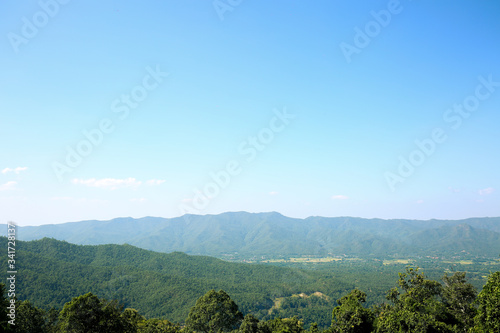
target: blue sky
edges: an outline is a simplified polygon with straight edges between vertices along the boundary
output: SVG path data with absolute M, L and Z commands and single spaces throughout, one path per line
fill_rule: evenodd
M 496 1 L 325 1 L 253 1 L 247 0 L 183 1 L 23 1 L 5 0 L 0 5 L 0 62 L 2 66 L 0 85 L 0 208 L 2 220 L 28 225 L 131 216 L 177 217 L 185 213 L 210 214 L 232 211 L 277 211 L 291 217 L 324 216 L 355 216 L 371 218 L 454 219 L 483 216 L 500 216 L 500 162 L 498 125 L 500 121 L 500 4 Z

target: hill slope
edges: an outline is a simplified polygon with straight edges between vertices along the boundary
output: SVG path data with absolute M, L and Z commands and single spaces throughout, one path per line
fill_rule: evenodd
M 76 245 L 53 239 L 45 239 L 27 242 L 17 241 L 16 261 L 18 273 L 16 296 L 21 300 L 28 299 L 38 306 L 46 308 L 53 307 L 60 308 L 73 297 L 90 292 L 108 299 L 116 299 L 127 307 L 132 307 L 148 317 L 161 317 L 177 322 L 182 322 L 197 299 L 211 289 L 223 289 L 234 299 L 244 313 L 252 313 L 263 319 L 273 306 L 275 299 L 302 293 L 309 294 L 320 292 L 328 296 L 331 301 L 327 302 L 319 298 L 311 306 L 309 319 L 325 325 L 329 324 L 330 316 L 335 300 L 355 287 L 351 282 L 344 282 L 332 273 L 317 272 L 270 266 L 232 263 L 209 257 L 193 256 L 177 252 L 168 254 L 154 252 L 137 248 L 130 245 L 106 245 L 90 246 Z M 7 239 L 0 236 L 0 246 L 7 249 Z M 7 267 L 7 256 L 1 260 L 3 266 Z
M 107 221 L 86 221 L 34 227 L 19 227 L 18 234 L 21 240 L 31 240 L 50 237 L 78 244 L 122 244 L 127 243 L 141 248 L 163 252 L 181 251 L 186 253 L 216 256 L 237 253 L 244 256 L 273 255 L 324 255 L 328 253 L 339 255 L 343 254 L 359 256 L 418 255 L 424 256 L 431 252 L 438 255 L 461 255 L 497 257 L 500 252 L 500 218 L 477 218 L 462 220 L 434 220 L 424 221 L 399 219 L 395 220 L 367 219 L 348 217 L 329 218 L 321 217 L 310 217 L 306 219 L 289 218 L 277 213 L 262 213 L 254 214 L 243 212 L 215 215 L 189 215 L 171 219 L 152 217 L 138 219 L 128 218 L 119 218 Z M 469 232 L 459 232 L 461 226 L 467 226 Z

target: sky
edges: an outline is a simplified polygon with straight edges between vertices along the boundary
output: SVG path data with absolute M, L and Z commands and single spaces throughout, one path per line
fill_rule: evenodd
M 500 131 L 500 5 L 499 1 L 430 0 L 350 1 L 247 0 L 81 1 L 57 0 L 23 1 L 7 0 L 0 2 L 0 221 L 13 221 L 22 226 L 130 216 L 137 218 L 147 216 L 174 217 L 186 214 L 216 214 L 229 211 L 278 212 L 290 217 L 327 216 L 350 216 L 370 218 L 447 219 L 500 216 Z

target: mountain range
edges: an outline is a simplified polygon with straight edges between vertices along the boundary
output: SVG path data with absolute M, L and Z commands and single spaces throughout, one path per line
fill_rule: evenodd
M 500 253 L 500 217 L 471 218 L 462 220 L 446 220 L 368 219 L 352 217 L 309 217 L 304 219 L 290 218 L 275 212 L 265 213 L 229 212 L 216 215 L 187 215 L 175 218 L 146 217 L 137 219 L 131 218 L 118 218 L 106 221 L 94 220 L 47 225 L 18 227 L 17 235 L 18 239 L 28 241 L 47 237 L 82 245 L 117 244 L 130 244 L 144 249 L 167 253 L 177 251 L 188 253 L 215 256 L 236 255 L 245 257 L 260 256 L 331 255 L 366 256 L 382 257 L 387 256 L 428 256 L 497 257 Z

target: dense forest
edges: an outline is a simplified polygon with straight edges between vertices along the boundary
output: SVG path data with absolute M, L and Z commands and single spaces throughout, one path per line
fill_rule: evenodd
M 31 300 L 34 305 L 47 309 L 54 307 L 59 309 L 75 295 L 82 295 L 89 292 L 107 299 L 116 299 L 127 307 L 138 309 L 142 314 L 150 318 L 163 316 L 172 321 L 180 322 L 185 319 L 192 305 L 199 296 L 212 289 L 222 289 L 227 291 L 245 313 L 253 313 L 260 319 L 266 319 L 278 315 L 287 316 L 294 312 L 293 302 L 299 294 L 309 295 L 307 307 L 299 309 L 308 317 L 306 323 L 314 321 L 323 326 L 328 325 L 329 319 L 325 311 L 335 305 L 335 300 L 358 285 L 353 281 L 349 281 L 338 272 L 303 270 L 265 265 L 230 263 L 216 258 L 187 255 L 179 252 L 167 254 L 144 250 L 128 245 L 114 245 L 82 246 L 47 238 L 40 240 L 27 242 L 17 241 L 16 263 L 20 272 L 16 281 L 19 291 L 17 295 L 20 300 Z M 0 237 L 0 246 L 7 246 L 6 238 Z M 326 296 L 320 297 L 313 295 L 316 291 Z
M 90 304 L 104 313 L 95 316 L 113 316 L 132 325 L 131 331 L 147 332 L 189 330 L 189 319 L 198 299 L 212 290 L 224 291 L 245 317 L 230 328 L 246 330 L 248 325 L 261 332 L 288 331 L 347 331 L 337 327 L 341 321 L 358 313 L 371 328 L 383 332 L 381 322 L 405 318 L 410 314 L 407 302 L 416 302 L 410 310 L 425 314 L 425 323 L 445 328 L 436 331 L 454 331 L 476 325 L 475 317 L 485 319 L 490 315 L 480 316 L 482 297 L 476 297 L 476 290 L 490 290 L 494 298 L 484 298 L 494 303 L 499 291 L 497 275 L 489 273 L 498 270 L 498 263 L 490 264 L 480 261 L 463 264 L 438 264 L 421 261 L 424 267 L 417 270 L 415 261 L 410 267 L 404 264 L 386 264 L 379 260 L 351 260 L 316 263 L 305 261 L 297 265 L 279 261 L 275 264 L 248 264 L 229 262 L 210 257 L 187 255 L 183 253 L 159 253 L 140 249 L 130 245 L 76 245 L 53 239 L 46 238 L 41 240 L 25 242 L 17 241 L 16 265 L 19 271 L 16 282 L 17 312 L 16 320 L 29 317 L 29 323 L 39 323 L 40 329 L 30 329 L 26 332 L 66 332 L 64 309 L 71 305 L 81 309 L 81 303 Z M 459 293 L 465 293 L 468 315 L 467 324 L 458 324 L 450 306 L 453 296 L 450 287 Z M 7 239 L 0 236 L 0 246 L 7 247 Z M 412 300 L 416 293 L 422 294 L 424 298 Z M 195 332 L 206 330 L 191 327 Z M 367 332 L 365 327 L 354 331 Z
M 331 325 L 323 332 L 328 333 L 349 332 L 500 332 L 500 272 L 492 273 L 481 292 L 477 293 L 476 289 L 467 281 L 465 273 L 460 272 L 443 276 L 443 283 L 428 279 L 418 268 L 408 267 L 404 273 L 400 273 L 396 286 L 387 292 L 386 302 L 370 308 L 363 307 L 367 297 L 363 291 L 355 289 L 337 300 L 338 305 L 331 311 Z M 2 312 L 0 316 L 0 324 L 4 332 L 56 333 L 61 332 L 85 333 L 94 332 L 120 333 L 147 332 L 189 333 L 194 332 L 215 333 L 225 332 L 258 333 L 317 333 L 321 332 L 316 323 L 311 324 L 306 332 L 302 321 L 295 316 L 291 318 L 276 318 L 263 321 L 250 314 L 245 315 L 226 292 L 211 290 L 197 300 L 183 323 L 173 323 L 164 319 L 147 319 L 136 310 L 131 308 L 125 308 L 115 301 L 109 301 L 100 298 L 90 292 L 72 299 L 59 311 L 53 309 L 46 311 L 39 309 L 27 300 L 19 303 L 15 315 L 8 313 L 9 300 L 5 296 L 5 284 L 0 284 Z

